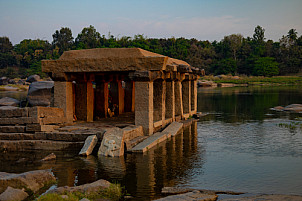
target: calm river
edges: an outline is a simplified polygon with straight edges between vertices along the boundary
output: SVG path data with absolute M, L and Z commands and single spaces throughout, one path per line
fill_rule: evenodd
M 75 153 L 57 153 L 57 162 L 43 163 L 38 161 L 49 153 L 41 152 L 3 154 L 0 160 L 0 171 L 13 172 L 22 172 L 31 170 L 51 168 L 58 179 L 58 186 L 69 185 L 79 185 L 101 179 L 106 179 L 112 182 L 117 182 L 124 186 L 127 193 L 133 196 L 135 200 L 150 200 L 160 197 L 161 187 L 168 186 L 189 187 L 203 189 L 241 191 L 251 193 L 293 194 L 302 195 L 302 127 L 292 128 L 279 127 L 280 123 L 302 122 L 298 117 L 302 117 L 302 114 L 293 114 L 271 111 L 270 108 L 280 105 L 284 106 L 294 103 L 302 103 L 302 87 L 258 87 L 199 89 L 198 98 L 198 111 L 209 114 L 191 126 L 185 129 L 183 133 L 143 155 L 139 154 L 129 154 L 121 158 L 111 158 L 91 156 L 84 158 L 76 156 Z M 28 162 L 16 163 L 16 159 L 29 158 Z

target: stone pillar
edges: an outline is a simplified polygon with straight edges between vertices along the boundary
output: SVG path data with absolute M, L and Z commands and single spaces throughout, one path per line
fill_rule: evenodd
M 191 115 L 196 114 L 197 110 L 197 80 L 192 80 L 191 83 Z
M 176 81 L 175 84 L 175 116 L 177 120 L 180 120 L 179 117 L 181 118 L 183 115 L 183 109 L 182 92 L 182 85 L 180 81 Z
M 134 81 L 129 81 L 125 82 L 125 103 L 124 101 L 125 108 L 125 112 L 134 112 L 135 108 L 135 96 Z
M 91 81 L 87 81 L 89 82 L 77 83 L 76 88 L 76 115 L 78 120 L 83 120 L 88 122 L 92 122 L 93 120 L 94 100 L 94 93 L 92 83 Z
M 62 108 L 64 111 L 66 119 L 66 122 L 71 123 L 73 122 L 73 107 L 74 109 L 73 102 L 73 97 L 72 82 L 63 82 L 55 81 L 54 84 L 54 107 Z
M 108 82 L 98 82 L 96 83 L 95 96 L 95 116 L 100 117 L 107 117 L 108 109 L 108 97 L 109 95 Z
M 118 114 L 122 114 L 124 111 L 124 90 L 122 86 L 122 81 L 118 80 L 118 81 L 110 83 L 110 96 L 111 94 L 113 104 L 119 105 L 118 106 L 118 110 L 116 111 Z
M 190 114 L 191 110 L 191 85 L 190 81 L 187 80 L 182 82 L 182 90 L 183 106 L 183 116 L 184 114 L 185 118 L 186 118 L 190 117 L 187 115 Z
M 165 117 L 166 121 L 168 119 L 172 119 L 172 121 L 175 121 L 175 82 L 173 81 L 167 81 L 166 84 L 166 100 L 165 109 L 166 107 Z
M 164 81 L 160 80 L 157 80 L 153 82 L 153 96 L 154 114 L 154 122 L 162 121 L 163 119 L 163 114 L 165 107 L 165 90 L 166 86 Z
M 135 125 L 140 126 L 140 124 L 143 128 L 145 136 L 146 135 L 152 135 L 153 133 L 153 82 L 135 82 Z

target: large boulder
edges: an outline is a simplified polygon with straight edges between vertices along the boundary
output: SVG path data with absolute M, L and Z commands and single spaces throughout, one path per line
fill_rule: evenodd
M 20 103 L 21 102 L 13 98 L 7 97 L 3 97 L 5 98 L 1 98 L 0 101 L 0 106 L 19 106 Z
M 124 156 L 124 133 L 122 129 L 115 127 L 107 130 L 104 135 L 102 140 L 101 145 L 98 151 L 98 155 L 114 157 Z
M 27 78 L 26 82 L 32 83 L 35 82 L 39 81 L 41 79 L 39 75 L 31 75 Z
M 37 170 L 35 171 L 31 171 L 19 174 L 0 172 L 0 193 L 4 192 L 9 186 L 15 188 L 20 189 L 24 189 L 22 188 L 28 189 L 35 193 L 36 192 L 40 190 L 42 188 L 51 183 L 56 181 L 56 179 L 53 175 L 50 170 Z
M 0 80 L 0 85 L 7 85 L 8 83 L 8 78 L 6 77 L 1 77 Z
M 301 112 L 302 112 L 302 104 L 293 104 L 286 106 L 284 109 L 284 111 L 294 112 L 298 112 L 296 113 Z
M 51 105 L 52 101 L 52 90 L 54 86 L 54 82 L 52 81 L 40 81 L 38 82 L 34 82 L 30 84 L 27 96 L 27 99 L 30 105 L 33 106 L 45 106 L 47 107 Z
M 13 188 L 9 186 L 0 196 L 0 200 L 7 201 L 20 201 L 24 200 L 29 196 L 28 193 L 24 192 L 24 190 L 18 189 Z

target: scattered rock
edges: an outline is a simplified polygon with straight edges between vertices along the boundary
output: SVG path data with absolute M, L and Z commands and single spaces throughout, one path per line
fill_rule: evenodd
M 195 190 L 196 191 L 188 192 L 183 194 L 167 196 L 167 197 L 156 200 L 159 201 L 176 201 L 174 200 L 183 201 L 191 201 L 195 200 L 202 201 L 216 201 L 218 196 L 217 195 L 209 194 L 205 194 L 199 191 Z
M 19 106 L 20 103 L 21 102 L 13 98 L 7 97 L 3 97 L 5 98 L 1 98 L 0 101 L 0 106 Z
M 36 82 L 40 80 L 40 76 L 38 75 L 31 75 L 27 78 L 26 82 L 27 82 L 31 83 Z
M 23 188 L 22 190 L 20 189 L 16 189 L 9 186 L 8 186 L 6 190 L 0 195 L 0 200 L 3 201 L 21 201 L 26 199 L 29 195 L 25 192 L 24 192 Z
M 0 193 L 4 192 L 7 187 L 9 186 L 15 188 L 21 189 L 23 188 L 28 189 L 34 192 L 36 192 L 43 187 L 48 184 L 56 181 L 56 179 L 53 175 L 50 170 L 38 170 L 34 171 L 31 171 L 19 174 L 0 172 Z
M 68 195 L 61 195 L 60 197 L 64 199 L 68 199 L 69 198 Z
M 90 200 L 86 198 L 82 198 L 82 199 L 78 201 L 90 201 Z
M 70 192 L 71 193 L 75 192 L 88 193 L 96 192 L 101 190 L 102 189 L 109 188 L 111 182 L 101 179 L 91 183 L 78 186 L 70 187 L 67 186 L 61 187 L 56 188 L 47 192 L 47 194 L 51 193 L 62 194 Z
M 55 160 L 56 159 L 56 155 L 53 153 L 50 154 L 44 158 L 40 160 L 42 161 L 46 161 Z
M 276 111 L 281 111 L 292 112 L 297 113 L 302 112 L 302 104 L 293 104 L 286 106 L 287 107 L 277 106 L 273 108 L 270 109 Z
M 21 80 L 18 80 L 17 84 L 20 85 L 25 85 L 25 80 L 19 79 Z
M 215 84 L 211 81 L 203 80 L 198 80 L 197 82 L 197 86 L 200 87 L 211 87 Z
M 51 105 L 52 101 L 52 90 L 54 86 L 54 82 L 52 81 L 42 81 L 38 82 L 34 82 L 31 84 L 30 84 L 27 96 L 27 99 L 30 105 L 33 106 L 44 106 L 48 107 Z
M 7 85 L 8 83 L 8 78 L 6 77 L 1 77 L 0 80 L 0 85 Z
M 93 150 L 97 143 L 98 139 L 96 135 L 90 135 L 92 136 L 88 136 L 85 141 L 85 143 L 83 147 L 79 153 L 79 155 L 85 155 L 87 156 L 91 154 Z
M 28 161 L 30 159 L 24 158 L 20 158 L 20 159 L 15 162 L 18 163 L 24 163 Z
M 11 79 L 9 79 L 8 82 L 8 84 L 16 84 L 15 80 Z

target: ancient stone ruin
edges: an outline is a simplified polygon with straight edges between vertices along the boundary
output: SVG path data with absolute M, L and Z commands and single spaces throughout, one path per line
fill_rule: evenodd
M 169 123 L 183 119 L 187 119 L 191 115 L 195 114 L 197 110 L 197 82 L 198 76 L 204 73 L 202 70 L 193 67 L 183 61 L 171 58 L 144 50 L 139 48 L 101 48 L 99 49 L 73 50 L 64 52 L 62 56 L 57 60 L 46 60 L 42 61 L 42 70 L 50 75 L 54 81 L 54 107 L 63 109 L 66 118 L 66 122 L 72 122 L 76 120 L 91 122 L 98 119 L 121 115 L 130 112 L 134 113 L 135 119 L 135 125 L 142 126 L 145 135 L 151 135 L 156 131 L 164 127 Z

